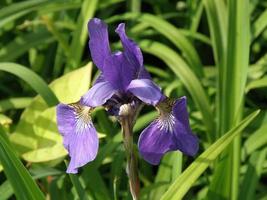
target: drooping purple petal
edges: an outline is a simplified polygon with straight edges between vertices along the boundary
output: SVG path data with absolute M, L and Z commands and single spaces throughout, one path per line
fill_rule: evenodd
M 155 105 L 162 99 L 163 95 L 159 87 L 153 83 L 153 81 L 149 79 L 136 79 L 132 81 L 131 82 L 128 87 L 127 90 L 133 94 L 142 101 L 148 104 Z
M 95 159 L 96 156 L 98 151 L 98 138 L 97 133 L 92 123 L 86 127 L 80 129 L 83 129 L 79 132 L 76 127 L 76 132 L 74 133 L 69 141 L 70 141 L 69 148 L 69 153 L 71 157 L 71 158 L 67 171 L 67 173 L 77 173 L 77 169 L 82 166 Z
M 104 22 L 99 19 L 95 18 L 92 18 L 88 23 L 88 27 L 90 38 L 89 42 L 89 46 L 91 54 L 93 61 L 100 70 L 104 69 L 103 68 L 105 58 L 108 57 L 111 53 L 110 47 L 109 45 L 108 30 L 107 26 Z
M 143 58 L 142 53 L 140 49 L 136 43 L 132 40 L 128 38 L 125 32 L 125 25 L 124 23 L 120 23 L 116 29 L 116 34 L 117 32 L 121 40 L 124 50 L 125 55 L 130 62 L 130 64 L 134 66 L 139 69 L 140 68 L 143 66 Z
M 71 158 L 67 171 L 67 173 L 78 173 L 78 168 L 82 166 L 95 159 L 98 149 L 98 139 L 96 131 L 91 121 L 91 117 L 89 116 L 89 112 L 90 108 L 82 105 L 78 103 L 74 104 L 67 105 L 63 104 L 59 104 L 57 107 L 57 123 L 59 132 L 62 134 L 64 147 L 67 149 Z
M 69 142 L 68 141 L 69 137 L 67 137 L 73 133 L 73 127 L 75 127 L 75 115 L 74 111 L 70 106 L 63 104 L 58 104 L 57 107 L 57 124 L 59 133 L 63 136 L 63 142 L 64 146 L 68 151 L 69 149 L 69 145 L 68 147 Z
M 81 99 L 81 103 L 84 105 L 86 105 L 92 107 L 96 107 L 102 105 L 116 93 L 116 91 L 112 85 L 109 82 L 105 81 L 103 82 L 99 82 L 94 85 Z
M 175 145 L 174 141 L 173 136 L 172 134 L 168 134 L 164 129 L 161 129 L 159 125 L 157 120 L 155 120 L 145 129 L 144 129 L 139 138 L 138 145 L 139 151 L 142 157 L 148 162 L 154 165 L 158 165 L 160 161 L 162 156 L 167 152 L 171 150 L 172 150 Z
M 199 146 L 198 139 L 192 132 L 189 123 L 189 118 L 186 106 L 186 97 L 182 97 L 176 101 L 173 107 L 173 114 L 175 118 L 174 131 L 176 145 L 179 150 L 188 155 L 192 156 L 196 154 L 198 150 Z
M 183 132 L 185 131 L 181 126 L 181 125 L 176 124 L 176 129 L 174 132 L 175 137 L 176 148 L 185 154 L 190 156 L 194 156 L 198 151 L 199 147 L 199 144 L 197 136 L 189 132 L 188 131 L 185 135 Z
M 179 121 L 183 124 L 186 129 L 186 130 L 191 131 L 189 123 L 189 116 L 187 110 L 187 100 L 185 96 L 182 97 L 177 100 L 176 101 L 174 105 L 172 110 L 174 115 L 178 120 Z
M 106 81 L 110 82 L 113 87 L 121 91 L 125 91 L 126 88 L 136 75 L 136 70 L 130 66 L 129 61 L 122 52 L 118 52 L 110 56 L 105 60 L 104 64 L 103 73 Z

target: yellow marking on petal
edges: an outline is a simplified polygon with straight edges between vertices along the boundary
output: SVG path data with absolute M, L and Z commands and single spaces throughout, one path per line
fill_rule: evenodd
M 173 130 L 175 122 L 175 118 L 172 113 L 173 106 L 175 101 L 174 100 L 169 98 L 165 98 L 165 99 L 156 105 L 156 107 L 159 113 L 159 116 L 157 120 L 157 124 L 159 129 L 168 132 L 172 132 L 175 130 Z
M 78 133 L 81 133 L 88 128 L 90 128 L 92 125 L 91 116 L 90 116 L 92 108 L 87 106 L 85 106 L 81 105 L 78 101 L 78 103 L 74 103 L 69 105 L 74 109 L 74 112 L 76 120 L 76 129 Z

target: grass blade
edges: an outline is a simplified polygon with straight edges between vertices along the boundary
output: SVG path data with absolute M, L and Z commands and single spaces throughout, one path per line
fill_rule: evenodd
M 217 0 L 204 0 L 204 5 L 207 15 L 209 29 L 211 36 L 212 44 L 213 48 L 213 52 L 217 66 L 222 67 L 224 66 L 224 58 L 226 47 L 226 37 L 227 25 L 225 15 L 226 17 L 226 8 L 223 1 Z
M 0 26 L 1 28 L 8 23 L 13 21 L 23 16 L 36 10 L 41 9 L 46 5 L 52 4 L 56 2 L 56 1 L 60 1 L 64 2 L 61 0 L 56 0 L 52 1 L 48 0 L 31 0 L 22 2 L 16 3 L 14 3 L 9 6 L 5 7 L 0 10 Z
M 15 153 L 12 149 L 7 139 L 4 135 L 5 134 L 1 126 L 0 127 L 0 161 L 4 168 L 4 171 L 8 179 L 12 185 L 17 199 L 22 200 L 43 200 L 45 199 L 43 194 L 40 190 L 37 185 L 32 178 L 29 173 L 18 158 Z
M 0 200 L 7 200 L 11 197 L 14 192 L 12 186 L 11 186 L 9 181 L 7 180 L 1 184 L 0 188 L 0 192 L 1 196 L 0 195 Z
M 159 17 L 149 14 L 144 14 L 137 18 L 141 21 L 145 23 L 152 27 L 167 38 L 176 45 L 177 48 L 181 49 L 182 52 L 186 59 L 189 64 L 189 65 L 198 77 L 203 77 L 203 67 L 200 59 L 196 50 L 189 40 L 174 26 L 163 19 Z
M 61 175 L 62 173 L 62 171 L 59 171 L 55 169 L 51 168 L 39 168 L 30 170 L 31 175 L 34 180 L 50 176 L 54 176 Z M 10 199 L 10 198 L 14 193 L 14 191 L 11 184 L 10 185 L 10 181 L 6 180 L 0 187 L 0 191 L 1 197 L 0 195 L 0 200 L 6 200 Z
M 171 152 L 164 156 L 159 167 L 154 183 L 157 184 L 166 183 L 154 189 L 151 195 L 151 199 L 155 200 L 160 199 L 160 198 L 164 192 L 168 189 L 171 183 L 181 174 L 182 168 L 182 153 L 180 152 Z
M 4 46 L 0 48 L 0 62 L 12 62 L 16 60 L 16 59 L 24 54 L 29 51 L 30 47 L 31 48 L 37 47 L 44 44 L 48 44 L 54 41 L 54 38 L 47 32 L 46 31 L 42 32 L 40 30 L 40 32 L 24 34 L 24 35 L 16 37 L 15 39 Z
M 251 29 L 252 33 L 252 38 L 251 38 L 252 40 L 257 38 L 267 26 L 267 9 L 265 9 L 265 11 L 261 13 L 261 14 L 252 25 Z
M 35 91 L 41 95 L 46 102 L 48 106 L 53 106 L 57 104 L 58 102 L 58 100 L 54 93 L 52 91 L 44 81 L 41 77 L 39 77 L 36 73 L 25 67 L 21 65 L 14 63 L 10 63 L 6 62 L 8 63 L 0 63 L 0 71 L 5 71 L 17 76 L 28 83 Z
M 267 129 L 267 123 L 266 125 L 265 123 L 251 135 L 248 138 L 244 144 L 244 150 L 245 155 L 250 155 L 250 154 L 258 149 L 267 145 L 267 133 L 266 135 Z
M 78 176 L 73 174 L 69 174 L 70 179 L 80 199 L 81 200 L 88 200 L 88 198 L 84 188 L 82 186 Z
M 218 88 L 219 94 L 218 98 L 220 99 L 219 110 L 218 129 L 220 137 L 222 135 L 240 122 L 242 118 L 245 87 L 248 71 L 250 43 L 249 5 L 249 0 L 230 0 L 227 5 L 228 9 L 227 15 L 228 23 L 227 42 L 226 51 L 224 56 L 226 64 L 219 68 L 219 83 Z M 238 193 L 240 171 L 239 173 L 240 163 L 240 144 L 241 140 L 238 136 L 234 141 L 232 146 L 230 146 L 225 152 L 223 156 L 227 158 L 220 161 L 216 167 L 212 182 L 209 190 L 210 198 L 213 199 L 237 199 Z
M 255 111 L 247 117 L 240 123 L 234 128 L 228 132 L 214 143 L 194 161 L 174 182 L 167 191 L 162 197 L 161 200 L 177 200 L 182 199 L 185 194 L 191 187 L 197 179 L 205 170 L 218 156 L 233 140 L 259 113 L 259 111 Z
M 262 77 L 261 79 L 259 79 L 252 81 L 248 84 L 247 84 L 246 88 L 246 92 L 250 91 L 252 89 L 267 87 L 267 76 Z
M 0 101 L 0 112 L 3 112 L 7 110 L 14 109 L 19 109 L 27 107 L 31 102 L 33 99 L 34 98 L 26 97 L 22 97 L 18 98 L 11 98 L 3 100 Z
M 77 20 L 77 26 L 74 33 L 70 46 L 70 55 L 69 59 L 67 63 L 67 67 L 64 71 L 70 71 L 70 70 L 75 68 L 80 65 L 80 60 L 81 62 L 82 55 L 87 37 L 87 25 L 88 19 L 92 18 L 95 12 L 98 2 L 98 0 L 85 0 L 82 5 L 80 14 Z
M 254 152 L 251 156 L 249 160 L 248 168 L 244 177 L 242 184 L 240 188 L 241 188 L 239 195 L 239 200 L 252 200 L 256 199 L 255 194 L 257 193 L 255 193 L 258 182 L 262 172 L 263 164 L 266 158 L 267 148 L 262 149 L 264 150 Z
M 30 0 L 26 1 L 17 3 L 14 3 L 9 6 L 5 7 L 1 9 L 0 10 L 0 18 L 2 19 L 7 16 L 10 15 L 11 15 L 20 11 L 23 10 L 31 8 L 37 5 L 39 5 L 46 2 L 49 2 L 49 0 Z
M 221 89 L 223 86 L 223 81 L 225 76 L 224 73 L 225 62 L 226 56 L 226 39 L 227 34 L 226 11 L 226 7 L 223 1 L 217 0 L 204 0 L 204 5 L 207 16 L 210 34 L 211 34 L 212 47 L 216 65 L 220 74 L 217 79 L 217 85 L 218 89 L 216 99 L 216 105 L 218 108 L 217 117 L 219 122 L 222 118 L 222 113 L 224 109 L 223 106 L 224 106 L 222 102 L 223 94 L 223 90 Z M 217 126 L 216 134 L 216 138 L 217 138 L 221 135 L 220 134 L 219 126 Z

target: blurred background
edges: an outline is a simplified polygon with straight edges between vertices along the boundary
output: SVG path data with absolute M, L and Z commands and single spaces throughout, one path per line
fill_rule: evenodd
M 109 27 L 109 37 L 113 51 L 122 47 L 114 30 L 119 23 L 126 22 L 126 33 L 140 46 L 144 55 L 144 65 L 167 96 L 174 98 L 187 95 L 192 130 L 199 137 L 200 147 L 198 155 L 194 158 L 183 156 L 177 151 L 166 154 L 159 166 L 151 166 L 140 158 L 138 161 L 141 184 L 141 199 L 219 199 L 254 199 L 267 200 L 267 111 L 267 28 L 267 0 L 261 0 L 82 0 L 0 0 L 0 165 L 0 200 L 13 199 L 61 199 L 95 199 L 99 200 L 118 199 L 132 199 L 129 192 L 124 151 L 119 124 L 100 107 L 93 112 L 93 120 L 100 137 L 100 148 L 96 160 L 82 168 L 77 176 L 65 174 L 68 157 L 62 145 L 62 139 L 56 128 L 55 107 L 58 102 L 70 103 L 76 101 L 87 91 L 99 74 L 97 68 L 92 64 L 88 44 L 87 21 L 94 16 L 105 21 Z M 136 142 L 140 133 L 157 115 L 157 111 L 147 105 L 141 112 L 134 129 L 134 138 Z M 241 120 L 259 108 L 261 113 L 250 123 Z M 206 152 L 200 160 L 194 161 L 202 152 Z M 195 168 L 187 168 L 191 163 L 195 164 Z M 189 176 L 181 174 L 186 169 Z

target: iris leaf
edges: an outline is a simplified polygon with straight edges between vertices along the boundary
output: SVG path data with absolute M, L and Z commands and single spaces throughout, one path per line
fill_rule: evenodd
M 264 30 L 267 26 L 267 9 L 265 9 L 265 11 L 261 13 L 261 15 L 257 18 L 255 22 L 254 21 L 251 28 L 252 32 L 252 39 L 256 39 Z
M 213 45 L 218 44 L 214 42 L 217 41 L 222 36 L 221 46 L 214 46 L 217 53 L 221 49 L 218 47 L 223 47 L 220 54 L 216 54 L 216 65 L 218 69 L 218 78 L 217 91 L 218 95 L 217 100 L 218 109 L 217 138 L 223 135 L 223 134 L 231 129 L 241 121 L 243 113 L 245 93 L 245 86 L 248 74 L 248 70 L 250 43 L 250 31 L 249 0 L 230 0 L 227 4 L 223 1 L 206 0 L 207 10 L 211 15 L 208 15 L 208 21 L 212 22 L 210 27 L 211 33 L 213 30 L 217 40 L 213 40 Z M 237 136 L 232 145 L 228 147 L 222 155 L 226 159 L 221 159 L 215 167 L 215 172 L 213 176 L 212 182 L 209 188 L 209 199 L 236 199 L 238 195 L 240 171 L 240 158 L 241 140 Z M 219 25 L 221 21 L 214 22 L 213 18 L 217 18 L 227 22 L 224 28 Z M 222 12 L 226 5 L 227 7 L 227 12 Z
M 265 123 L 263 123 L 261 127 L 258 129 L 252 134 L 251 134 L 245 142 L 244 145 L 244 153 L 247 155 L 249 155 L 256 150 L 266 145 L 267 143 L 267 133 L 266 135 L 267 129 L 267 124 Z
M 37 185 L 32 178 L 29 173 L 18 158 L 16 154 L 13 150 L 9 143 L 4 135 L 5 134 L 1 126 L 0 127 L 0 161 L 3 166 L 5 174 L 13 187 L 17 199 L 22 200 L 43 200 L 45 199 L 43 194 L 40 190 Z
M 57 104 L 58 103 L 58 99 L 41 77 L 40 77 L 34 72 L 24 66 L 23 66 L 19 64 L 6 62 L 2 62 L 1 64 L 0 62 L 0 71 L 5 71 L 17 76 L 28 83 L 37 93 L 41 95 L 46 102 L 48 106 L 52 106 Z
M 201 61 L 196 50 L 189 40 L 174 26 L 165 20 L 159 17 L 149 14 L 143 14 L 137 18 L 141 21 L 145 23 L 149 26 L 151 26 L 160 33 L 162 34 L 172 42 L 181 50 L 186 59 L 189 64 L 189 65 L 198 77 L 202 77 L 203 75 L 203 69 Z
M 247 92 L 253 89 L 267 87 L 267 76 L 264 76 L 263 78 L 252 81 L 248 84 L 246 88 L 246 92 Z
M 0 112 L 3 112 L 7 110 L 14 109 L 19 109 L 27 107 L 31 102 L 32 100 L 32 98 L 28 97 L 22 97 L 18 98 L 13 98 L 5 99 L 0 101 Z
M 73 69 L 79 66 L 82 56 L 83 50 L 85 46 L 86 40 L 88 36 L 87 23 L 90 18 L 92 18 L 96 10 L 98 4 L 98 0 L 85 0 L 82 5 L 81 8 L 80 14 L 77 20 L 77 24 L 70 46 L 70 56 L 67 62 L 67 66 L 68 66 L 65 71 L 70 71 L 70 69 Z
M 265 148 L 260 151 L 257 151 L 252 154 L 249 160 L 248 165 L 241 187 L 239 195 L 239 200 L 252 200 L 257 199 L 255 193 L 256 195 L 256 189 L 259 179 L 260 179 L 263 168 L 263 164 L 266 158 L 267 148 Z
M 183 197 L 202 173 L 206 170 L 209 165 L 213 163 L 220 153 L 232 142 L 235 137 L 239 135 L 244 128 L 251 123 L 251 122 L 259 113 L 259 111 L 255 111 L 243 120 L 234 128 L 229 131 L 214 143 L 205 151 L 188 167 L 186 169 L 174 182 L 169 188 L 166 193 L 162 196 L 161 200 L 178 200 L 183 198 Z

